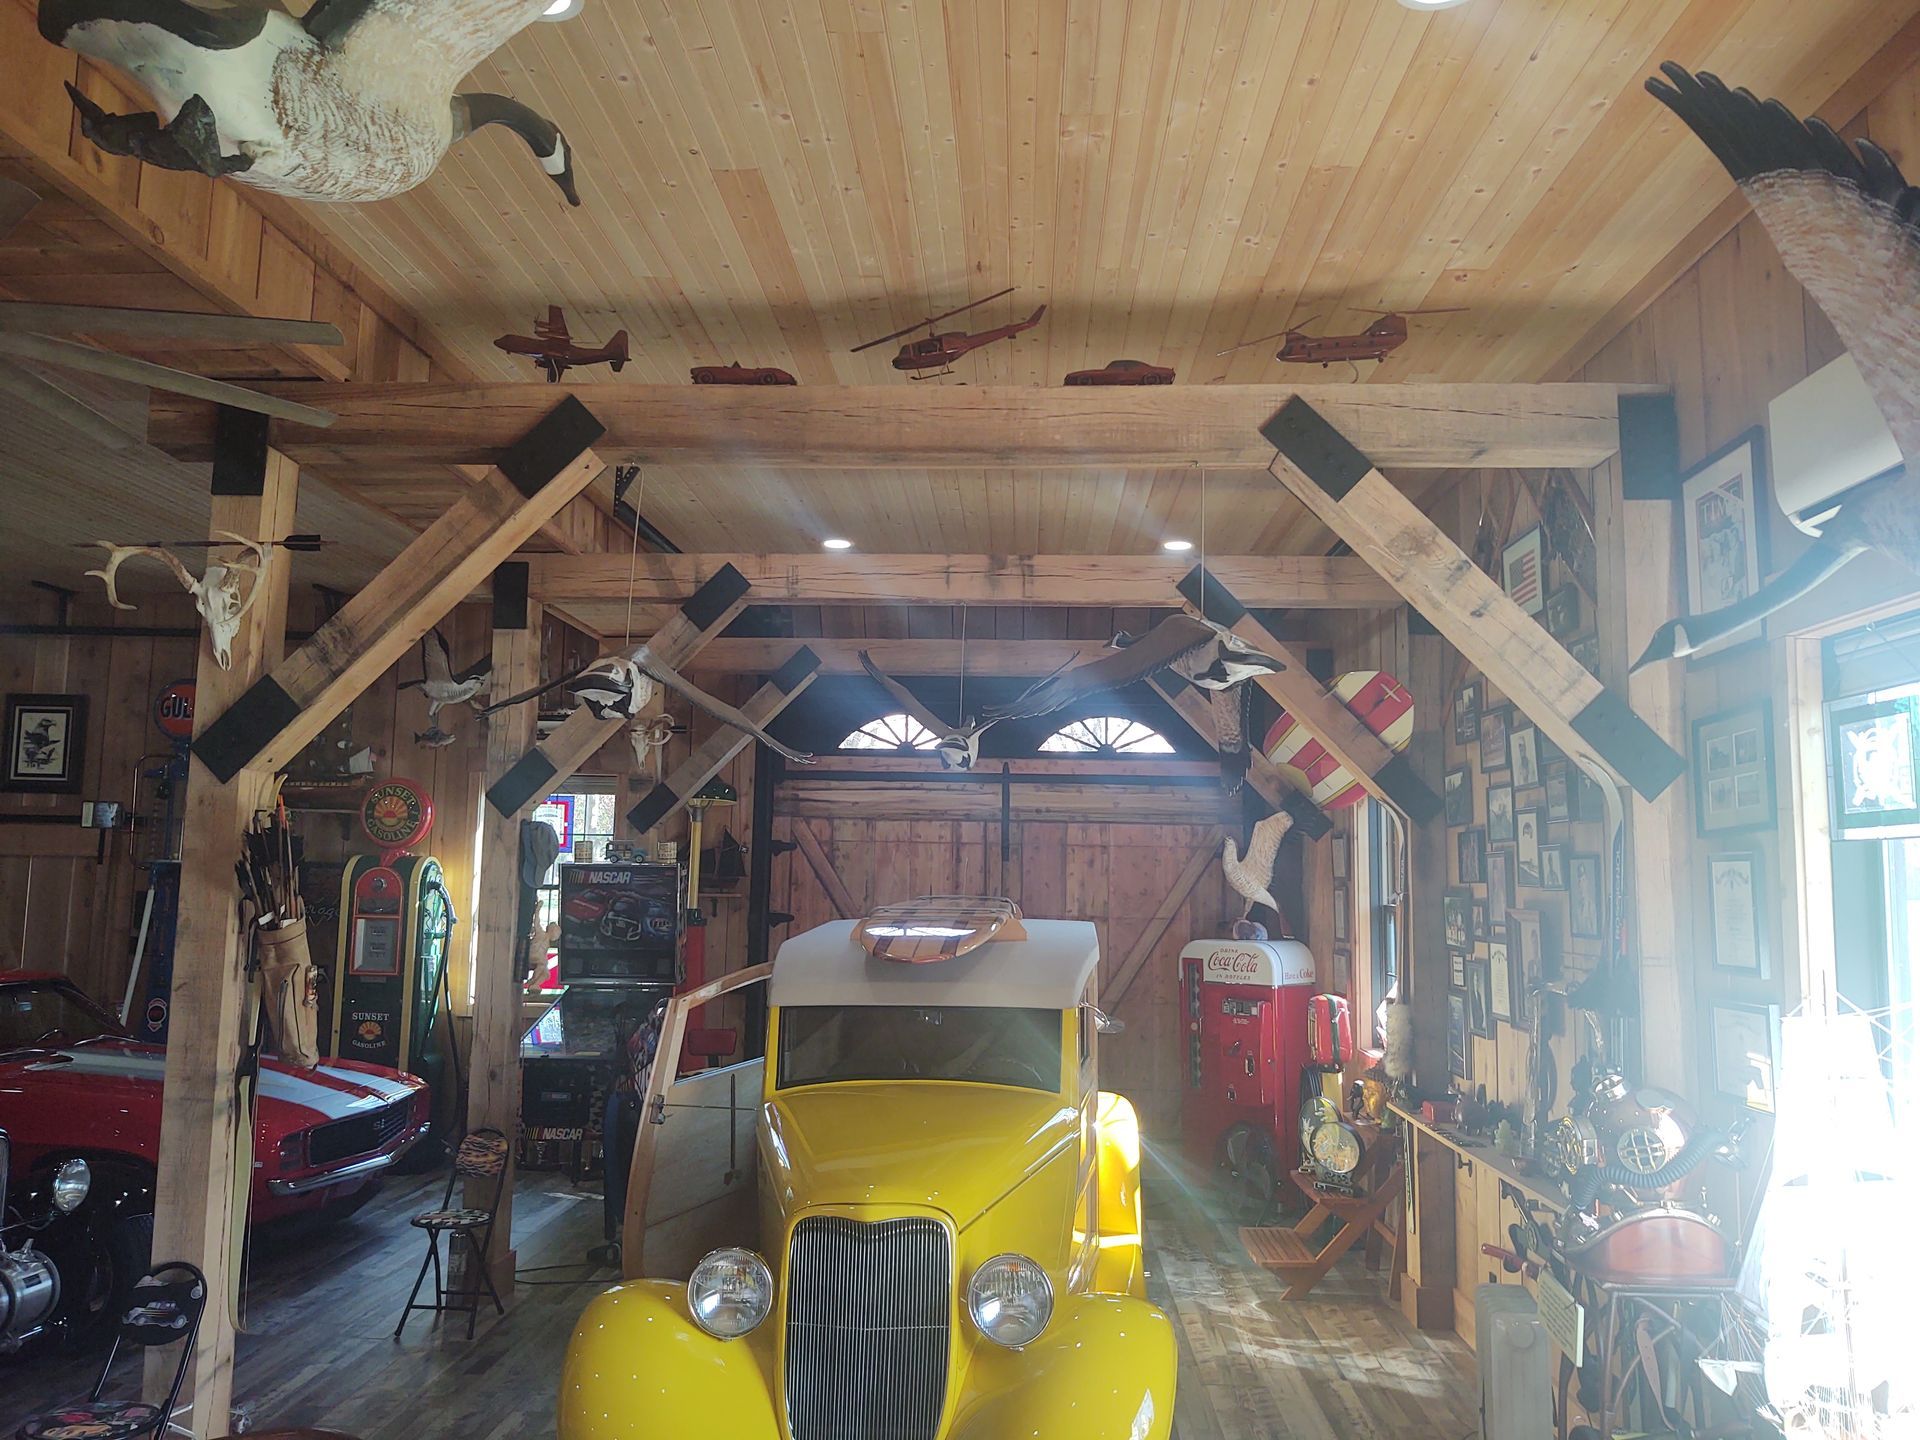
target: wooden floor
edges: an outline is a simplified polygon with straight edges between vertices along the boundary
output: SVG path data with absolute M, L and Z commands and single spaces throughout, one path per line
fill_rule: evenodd
M 553 1435 L 553 1400 L 562 1352 L 575 1315 L 606 1276 L 582 1260 L 601 1236 L 598 1190 L 573 1190 L 561 1175 L 528 1175 L 521 1178 L 514 1211 L 522 1273 L 508 1318 L 483 1317 L 475 1341 L 464 1340 L 464 1321 L 434 1330 L 430 1316 L 416 1316 L 399 1344 L 391 1329 L 423 1252 L 405 1217 L 439 1199 L 436 1179 L 397 1182 L 352 1220 L 324 1234 L 267 1236 L 256 1248 L 250 1281 L 251 1323 L 239 1346 L 235 1396 L 257 1429 L 321 1425 L 370 1440 L 536 1440 Z M 1470 1356 L 1458 1340 L 1417 1335 L 1382 1298 L 1382 1283 L 1350 1255 L 1306 1302 L 1281 1301 L 1282 1285 L 1244 1260 L 1232 1227 L 1216 1222 L 1173 1186 L 1160 1186 L 1157 1214 L 1149 1213 L 1153 1298 L 1175 1315 L 1183 1341 L 1175 1433 L 1183 1440 L 1455 1440 L 1478 1429 Z M 0 1360 L 0 1437 L 10 1437 L 24 1416 L 86 1392 L 98 1362 Z

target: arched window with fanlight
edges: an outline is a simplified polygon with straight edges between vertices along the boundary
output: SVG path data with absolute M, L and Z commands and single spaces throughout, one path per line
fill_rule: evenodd
M 1121 716 L 1095 716 L 1073 721 L 1053 733 L 1038 746 L 1042 753 L 1063 755 L 1134 756 L 1175 754 L 1174 746 L 1160 733 L 1136 720 Z
M 901 751 L 930 749 L 936 744 L 939 737 L 911 716 L 901 711 L 882 715 L 862 725 L 843 739 L 838 748 L 843 751 Z

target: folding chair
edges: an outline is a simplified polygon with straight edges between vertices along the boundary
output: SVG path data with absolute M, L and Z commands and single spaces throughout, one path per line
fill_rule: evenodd
M 153 1266 L 133 1287 L 128 1307 L 121 1317 L 104 1368 L 87 1399 L 28 1419 L 16 1432 L 17 1440 L 52 1440 L 56 1437 L 85 1435 L 90 1440 L 135 1440 L 163 1435 L 182 1389 L 208 1294 L 203 1272 L 184 1261 Z M 166 1345 L 182 1341 L 178 1362 L 164 1405 L 155 1405 L 137 1400 L 102 1400 L 101 1395 L 122 1345 L 143 1348 Z
M 490 1297 L 499 1314 L 505 1310 L 488 1268 L 487 1251 L 507 1172 L 508 1139 L 500 1130 L 482 1129 L 466 1135 L 457 1150 L 441 1208 L 414 1216 L 411 1225 L 429 1234 L 429 1248 L 393 1336 L 398 1340 L 411 1313 L 417 1309 L 438 1313 L 465 1311 L 469 1316 L 468 1339 L 473 1338 L 482 1296 Z M 452 1288 L 442 1267 L 439 1239 L 443 1233 L 449 1237 L 445 1264 L 450 1268 L 455 1258 L 456 1241 L 464 1239 L 479 1283 Z M 453 1208 L 453 1189 L 466 1179 L 493 1180 L 492 1194 L 485 1208 Z M 435 1294 L 432 1302 L 417 1302 L 417 1295 L 431 1267 Z

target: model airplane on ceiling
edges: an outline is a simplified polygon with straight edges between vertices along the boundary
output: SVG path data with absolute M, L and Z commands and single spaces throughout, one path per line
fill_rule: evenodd
M 978 333 L 958 332 L 933 332 L 933 326 L 940 321 L 1013 293 L 1013 286 L 982 299 L 927 318 L 912 325 L 853 347 L 851 353 L 857 353 L 909 335 L 924 326 L 930 334 L 901 347 L 891 363 L 895 369 L 907 372 L 937 371 L 936 377 L 911 374 L 914 379 L 933 378 L 950 373 L 953 362 L 968 352 L 1021 333 L 1036 326 L 1044 316 L 1047 307 L 1042 303 L 1027 319 Z
M 545 372 L 550 383 L 557 382 L 568 368 L 605 363 L 618 373 L 630 357 L 627 330 L 619 330 L 603 345 L 595 347 L 575 343 L 570 336 L 561 306 L 549 306 L 545 321 L 536 320 L 533 336 L 509 334 L 497 338 L 493 343 L 506 354 L 530 357 L 539 369 Z
M 1332 363 L 1382 359 L 1409 339 L 1407 316 L 1461 312 L 1466 307 L 1443 307 L 1400 312 L 1371 310 L 1367 307 L 1353 307 L 1381 316 L 1362 332 L 1339 335 L 1312 335 L 1305 329 L 1313 323 L 1312 319 L 1289 329 L 1246 341 L 1216 352 L 1220 356 L 1282 338 L 1283 343 L 1273 357 L 1280 362 L 1328 366 Z

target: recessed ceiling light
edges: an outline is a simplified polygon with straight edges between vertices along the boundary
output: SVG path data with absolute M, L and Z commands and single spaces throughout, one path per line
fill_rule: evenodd
M 1465 0 L 1399 0 L 1404 7 L 1418 11 L 1428 11 L 1452 8 L 1465 3 Z
M 1193 543 L 1188 540 L 1175 538 L 1162 541 L 1163 550 L 1174 553 L 1185 553 L 1193 550 Z
M 832 551 L 843 551 L 852 549 L 854 542 L 849 539 L 837 537 L 825 538 L 821 543 L 823 548 Z
M 584 0 L 551 0 L 539 18 L 544 21 L 555 22 L 570 19 L 580 14 L 584 7 Z

